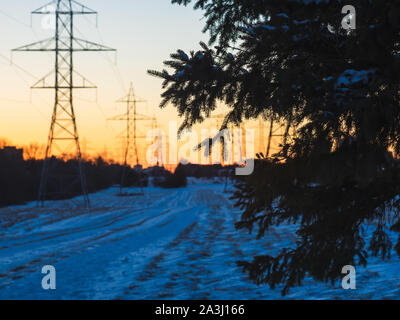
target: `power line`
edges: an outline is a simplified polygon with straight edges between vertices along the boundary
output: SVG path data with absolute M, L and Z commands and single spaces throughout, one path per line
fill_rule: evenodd
M 113 69 L 114 75 L 121 88 L 123 92 L 128 92 L 127 87 L 123 78 L 122 75 L 121 71 L 116 63 L 112 63 L 112 61 L 110 61 L 110 58 L 106 52 L 103 56 L 103 53 L 102 55 L 105 59 L 110 65 Z M 96 20 L 96 25 L 94 26 L 100 40 L 100 43 L 104 44 L 103 36 L 102 36 L 101 32 L 97 26 L 97 22 Z M 84 18 L 87 22 L 93 26 L 92 22 L 87 18 L 89 17 L 84 16 Z
M 8 58 L 4 55 L 0 53 L 0 57 L 1 57 L 5 60 L 11 65 L 9 66 L 13 66 L 17 68 L 29 76 L 37 80 L 38 78 L 35 76 L 30 72 L 26 69 L 19 65 L 15 63 L 9 58 Z
M 1 9 L 0 8 L 0 13 L 17 23 L 21 25 L 30 29 L 34 36 L 38 39 L 38 36 L 34 29 L 33 29 L 31 25 L 29 25 L 22 21 L 10 14 Z
M 14 72 L 25 84 L 29 85 L 28 81 L 19 74 L 17 70 L 18 69 L 31 77 L 38 79 L 28 71 L 21 67 L 13 63 L 9 66 L 13 66 L 17 68 L 17 69 L 16 69 L 13 68 Z M 26 103 L 28 103 L 44 118 L 42 119 L 48 120 L 48 119 L 40 109 L 39 107 L 35 105 L 32 101 L 26 101 Z M 12 60 L 10 60 L 6 57 L 4 55 L 0 54 L 0 57 L 2 57 L 6 60 L 10 62 Z M 12 101 L 12 99 L 8 99 L 11 101 Z M 14 102 L 17 102 L 15 99 Z M 22 104 L 22 101 L 18 101 L 21 102 Z
M 0 13 L 5 16 L 14 21 L 15 22 L 16 22 L 26 27 L 31 28 L 31 26 L 23 22 L 11 15 L 5 12 L 1 9 L 0 8 Z

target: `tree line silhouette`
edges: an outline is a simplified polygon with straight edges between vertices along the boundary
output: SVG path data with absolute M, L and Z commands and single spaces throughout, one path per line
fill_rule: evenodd
M 24 149 L 18 149 L 14 147 L 8 147 L 3 143 L 0 147 L 0 207 L 22 204 L 37 200 L 44 160 L 36 159 L 30 156 L 32 147 L 28 145 L 29 153 Z M 183 165 L 179 164 L 173 173 L 162 167 L 156 167 L 141 169 L 128 167 L 124 187 L 149 186 L 149 176 L 153 177 L 153 186 L 164 188 L 174 188 L 187 187 L 187 177 L 206 178 L 228 175 L 232 168 L 219 165 L 212 165 L 206 166 L 193 164 Z M 86 176 L 88 192 L 93 193 L 121 183 L 121 176 L 124 166 L 99 157 L 83 160 L 83 165 Z M 48 200 L 61 200 L 81 195 L 81 187 L 79 183 L 74 184 L 68 180 L 72 172 L 77 170 L 77 160 L 57 158 L 53 157 L 49 160 L 52 167 L 56 168 L 56 174 L 60 179 L 59 183 L 68 186 L 68 193 L 62 194 L 52 194 L 50 189 Z M 48 188 L 53 188 L 50 184 Z M 24 153 L 27 159 L 23 157 Z
M 34 159 L 32 158 L 27 160 L 5 151 L 3 147 L 0 151 L 0 206 L 7 206 L 11 205 L 22 204 L 28 201 L 33 201 L 37 199 L 43 165 L 43 160 Z M 93 160 L 84 160 L 83 164 L 87 179 L 88 189 L 90 193 L 98 191 L 119 183 L 122 170 L 122 166 L 118 164 L 108 162 L 99 157 Z M 67 160 L 58 158 L 51 158 L 51 163 L 57 167 L 57 173 L 67 176 L 70 171 L 76 169 L 76 159 Z M 53 199 L 63 199 L 79 195 L 81 193 L 80 186 L 74 186 L 67 195 L 58 195 Z M 129 185 L 134 185 L 137 180 L 138 173 L 131 169 Z

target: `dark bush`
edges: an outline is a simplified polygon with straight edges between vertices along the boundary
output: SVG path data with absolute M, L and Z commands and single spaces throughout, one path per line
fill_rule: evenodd
M 179 188 L 186 187 L 187 185 L 187 180 L 186 169 L 183 164 L 182 166 L 180 163 L 173 174 L 167 171 L 165 173 L 163 177 L 157 177 L 153 180 L 153 184 L 160 187 L 165 188 Z

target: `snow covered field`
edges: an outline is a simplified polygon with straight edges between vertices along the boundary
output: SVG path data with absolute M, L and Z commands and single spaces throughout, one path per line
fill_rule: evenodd
M 289 245 L 295 240 L 292 225 L 273 228 L 262 240 L 255 240 L 254 235 L 236 231 L 233 223 L 241 216 L 229 198 L 229 194 L 223 192 L 224 185 L 209 181 L 192 180 L 188 188 L 167 190 L 152 187 L 145 189 L 145 196 L 118 197 L 116 187 L 91 195 L 92 207 L 89 211 L 81 209 L 79 200 L 50 202 L 44 209 L 36 209 L 35 203 L 0 209 L 0 299 L 281 299 L 280 290 L 271 290 L 266 286 L 259 287 L 249 282 L 236 265 L 236 260 L 250 260 L 253 254 L 275 253 L 281 248 Z M 317 283 L 308 278 L 303 287 L 292 289 L 286 299 L 400 299 L 400 269 L 399 260 L 395 254 L 387 264 L 372 258 L 367 268 L 357 268 L 357 290 L 344 291 L 339 282 L 334 285 Z M 44 265 L 54 265 L 57 272 L 57 290 L 46 291 L 41 288 L 41 270 Z

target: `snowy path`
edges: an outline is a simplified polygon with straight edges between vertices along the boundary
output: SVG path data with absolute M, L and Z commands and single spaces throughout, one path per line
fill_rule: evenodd
M 258 241 L 252 235 L 234 230 L 234 224 L 240 213 L 233 207 L 228 194 L 223 193 L 223 186 L 209 182 L 192 184 L 186 189 L 163 190 L 155 188 L 147 189 L 145 196 L 117 197 L 115 188 L 90 196 L 93 204 L 91 211 L 79 210 L 79 202 L 63 201 L 53 202 L 45 209 L 36 209 L 33 204 L 0 209 L 0 298 L 5 299 L 254 299 L 281 299 L 279 290 L 272 291 L 265 287 L 258 287 L 249 282 L 236 266 L 236 260 L 249 260 L 253 254 L 275 253 L 282 247 L 288 246 L 294 241 L 293 227 L 287 226 L 272 229 L 266 237 Z M 375 263 L 358 270 L 357 290 L 351 292 L 342 290 L 339 283 L 334 285 L 316 283 L 307 279 L 305 287 L 293 289 L 286 298 L 307 299 L 388 298 L 400 298 L 400 282 L 398 258 L 394 255 L 392 261 L 386 264 Z M 55 265 L 57 272 L 57 290 L 49 292 L 41 288 L 41 268 L 45 265 Z

